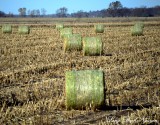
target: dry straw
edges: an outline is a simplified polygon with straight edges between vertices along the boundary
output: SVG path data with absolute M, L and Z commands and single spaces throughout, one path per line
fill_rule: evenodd
M 72 34 L 72 28 L 64 28 L 60 30 L 60 34 L 61 38 L 64 38 L 64 36 Z
M 83 55 L 90 56 L 94 56 L 103 54 L 102 53 L 102 51 L 103 45 L 100 37 L 84 37 L 83 40 Z
M 2 33 L 12 33 L 12 26 L 10 25 L 3 25 L 2 28 Z
M 104 31 L 104 25 L 102 24 L 97 24 L 93 27 L 95 28 L 95 32 L 98 33 L 103 33 Z
M 82 50 L 82 38 L 80 34 L 70 34 L 68 35 L 64 35 L 64 52 L 72 50 Z
M 18 30 L 19 34 L 29 34 L 30 31 L 28 26 L 19 26 Z
M 57 23 L 56 25 L 56 29 L 59 30 L 63 29 L 64 27 L 63 23 Z
M 65 75 L 65 79 L 66 81 L 65 85 L 66 103 L 66 108 L 69 109 L 82 109 L 87 107 L 88 106 L 95 108 L 98 108 L 104 104 L 104 85 L 103 72 L 99 70 L 82 70 L 78 71 L 67 71 Z

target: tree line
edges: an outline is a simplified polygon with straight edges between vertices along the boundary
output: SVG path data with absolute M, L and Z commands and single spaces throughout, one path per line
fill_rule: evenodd
M 120 1 L 115 1 L 110 3 L 107 9 L 98 10 L 96 11 L 92 11 L 86 12 L 82 10 L 80 10 L 74 13 L 69 14 L 68 11 L 69 10 L 65 7 L 62 7 L 58 9 L 57 8 L 56 14 L 46 14 L 47 12 L 47 10 L 43 8 L 41 10 L 39 9 L 27 10 L 27 8 L 20 8 L 18 9 L 19 15 L 15 15 L 12 13 L 7 14 L 2 11 L 0 11 L 0 17 L 12 17 L 16 16 L 21 17 L 74 17 L 78 18 L 87 17 L 149 17 L 160 16 L 160 6 L 157 6 L 148 8 L 144 6 L 137 8 L 131 8 L 123 7 L 123 6 Z

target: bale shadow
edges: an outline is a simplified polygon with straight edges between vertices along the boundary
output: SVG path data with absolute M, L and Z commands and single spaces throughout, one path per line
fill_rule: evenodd
M 122 106 L 124 105 L 120 106 L 110 106 L 104 105 L 99 108 L 99 110 L 106 111 L 119 110 L 125 110 L 129 109 L 136 110 L 140 110 L 145 108 L 149 108 L 153 106 L 150 104 L 147 105 L 143 105 L 139 106 L 141 105 L 133 106 Z
M 114 55 L 110 53 L 106 54 L 103 53 L 102 56 L 112 56 Z

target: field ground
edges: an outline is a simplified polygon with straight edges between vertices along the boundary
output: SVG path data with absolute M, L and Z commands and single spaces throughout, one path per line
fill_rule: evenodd
M 81 21 L 74 19 L 70 21 L 65 20 L 65 27 L 73 27 L 73 33 L 80 33 L 83 37 L 88 36 L 99 36 L 102 38 L 103 46 L 103 52 L 102 56 L 83 56 L 81 51 L 73 51 L 64 53 L 63 48 L 63 39 L 61 39 L 59 31 L 55 29 L 55 21 L 63 21 L 63 19 L 54 20 L 54 19 L 47 20 L 41 19 L 22 19 L 14 18 L 12 19 L 2 18 L 0 22 L 0 31 L 2 25 L 6 23 L 14 24 L 12 34 L 4 34 L 0 32 L 0 124 L 31 124 L 35 125 L 40 124 L 64 124 L 68 125 L 73 124 L 104 124 L 108 125 L 119 124 L 156 124 L 160 123 L 160 18 L 156 18 L 138 18 L 131 20 L 132 18 L 117 19 L 109 19 L 110 21 L 104 21 L 104 19 L 89 19 L 85 21 L 85 19 L 80 19 Z M 105 101 L 105 105 L 102 109 L 94 110 L 88 108 L 85 110 L 66 110 L 65 105 L 65 95 L 64 91 L 65 77 L 65 72 L 69 70 L 81 70 L 83 69 L 100 69 L 104 71 L 105 79 L 105 93 L 106 97 Z M 131 36 L 130 29 L 133 24 L 139 20 L 145 23 L 144 32 L 142 36 Z M 30 26 L 30 35 L 22 35 L 18 34 L 18 26 L 21 24 L 25 24 Z M 105 25 L 105 32 L 102 34 L 96 34 L 94 31 L 93 25 L 100 22 Z

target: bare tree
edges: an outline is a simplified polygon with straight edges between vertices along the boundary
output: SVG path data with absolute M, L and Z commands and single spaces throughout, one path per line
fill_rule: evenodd
M 84 10 L 80 10 L 75 13 L 72 13 L 71 16 L 74 17 L 80 18 L 84 17 L 88 17 L 90 15 L 88 13 L 83 11 Z
M 56 15 L 59 17 L 67 17 L 67 13 L 68 9 L 65 7 L 61 7 L 63 8 L 59 8 L 56 12 Z
M 6 14 L 2 11 L 0 11 L 0 17 L 4 17 Z
M 31 10 L 30 15 L 31 17 L 35 17 L 36 10 L 35 12 L 35 10 Z
M 9 12 L 7 16 L 10 17 L 14 17 L 14 14 L 11 12 Z
M 26 8 L 19 8 L 18 11 L 20 16 L 25 17 L 26 15 Z
M 47 9 L 42 8 L 41 11 L 41 15 L 44 16 L 45 16 L 47 11 L 45 10 Z
M 18 9 L 19 15 L 22 15 L 22 8 L 20 8 Z
M 31 10 L 28 10 L 27 13 L 28 16 L 32 15 L 31 14 Z
M 122 9 L 123 7 L 120 1 L 115 1 L 117 2 L 111 2 L 109 5 L 109 9 L 114 9 L 114 10 L 118 9 Z
M 79 18 L 83 17 L 83 11 L 81 10 L 77 12 L 77 17 Z
M 39 17 L 40 15 L 40 10 L 39 9 L 35 10 L 36 9 L 32 10 L 28 10 L 28 15 L 32 17 Z
M 38 8 L 36 11 L 36 16 L 39 17 L 40 15 L 40 10 Z
M 116 16 L 120 16 L 120 11 L 119 10 L 123 8 L 123 7 L 120 1 L 114 1 L 116 2 L 111 2 L 109 5 L 108 9 L 107 10 L 108 14 L 114 17 Z

